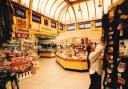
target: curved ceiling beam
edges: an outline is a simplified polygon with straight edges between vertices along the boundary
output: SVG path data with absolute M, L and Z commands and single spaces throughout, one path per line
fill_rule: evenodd
M 55 15 L 57 10 L 60 6 L 60 5 L 64 3 L 66 1 L 62 1 L 56 8 L 54 13 L 53 18 L 55 18 Z
M 59 21 L 63 22 L 62 21 L 62 19 L 65 14 L 65 13 L 67 10 L 69 6 L 65 9 L 64 10 L 60 18 L 59 17 Z
M 90 15 L 88 5 L 86 0 L 86 4 L 88 15 L 88 21 L 90 17 Z
M 66 23 L 62 22 L 63 17 L 61 17 L 60 19 L 60 23 L 61 22 L 65 24 Z M 64 12 L 62 16 L 63 16 L 67 13 Z
M 46 4 L 45 4 L 43 12 L 44 12 L 44 16 L 45 14 L 45 12 L 47 4 L 49 1 L 50 0 L 47 0 Z
M 63 18 L 63 17 L 66 13 L 69 7 L 70 6 L 68 6 L 62 15 L 62 17 L 60 19 L 61 23 Z
M 83 22 L 83 13 L 80 5 L 81 13 L 81 17 Z
M 37 13 L 39 10 L 39 5 L 41 1 L 42 0 L 39 0 L 38 2 L 37 9 Z
M 71 7 L 73 11 L 75 18 L 75 22 L 77 25 L 77 18 L 74 7 L 73 6 L 72 4 Z
M 71 22 L 71 16 L 69 12 L 69 8 L 68 10 L 69 17 L 70 19 L 70 24 Z
M 61 10 L 58 15 L 58 21 L 62 13 L 68 6 L 69 5 L 65 5 Z
M 71 4 L 69 0 L 63 0 L 70 6 L 71 6 L 72 9 L 75 17 L 75 23 L 77 23 L 77 17 L 74 9 L 73 4 Z
M 66 13 L 65 16 L 64 22 L 66 22 L 66 18 L 68 10 L 68 7 L 67 10 L 65 13 Z
M 81 17 L 83 22 L 83 16 L 81 7 L 80 3 L 81 2 L 77 0 L 78 2 L 78 10 L 81 9 L 79 10 L 81 11 L 77 11 L 81 13 Z
M 52 4 L 50 8 L 49 14 L 49 18 L 51 13 L 52 8 L 56 2 L 58 0 L 55 0 Z
M 97 19 L 96 10 L 96 5 L 95 0 L 93 0 L 94 4 L 95 14 L 95 18 L 93 19 Z
M 39 8 L 40 11 L 38 12 L 41 12 L 41 7 L 42 5 L 45 0 L 42 0 L 41 4 Z

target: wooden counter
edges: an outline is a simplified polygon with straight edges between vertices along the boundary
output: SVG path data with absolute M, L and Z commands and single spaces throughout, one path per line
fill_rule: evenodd
M 56 55 L 56 62 L 60 64 L 63 68 L 69 70 L 82 71 L 87 71 L 88 70 L 87 61 L 85 60 L 76 59 L 64 58 L 58 55 Z

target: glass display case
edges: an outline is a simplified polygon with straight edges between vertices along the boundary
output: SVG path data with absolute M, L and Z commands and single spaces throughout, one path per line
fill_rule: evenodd
M 64 69 L 70 69 L 68 70 L 72 69 L 71 70 L 83 71 L 88 70 L 87 63 L 87 59 L 86 61 L 87 56 L 86 47 L 88 40 L 87 38 L 75 37 L 76 38 L 71 38 L 63 40 L 62 40 L 59 42 L 57 42 L 57 50 L 56 54 L 57 56 L 56 60 L 58 64 L 59 63 L 63 68 L 64 66 Z

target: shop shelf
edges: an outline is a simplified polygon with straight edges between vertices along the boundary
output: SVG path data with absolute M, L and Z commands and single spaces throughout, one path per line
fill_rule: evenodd
M 29 71 L 21 74 L 17 74 L 17 78 L 20 80 L 27 78 L 32 76 L 32 75 L 31 71 Z

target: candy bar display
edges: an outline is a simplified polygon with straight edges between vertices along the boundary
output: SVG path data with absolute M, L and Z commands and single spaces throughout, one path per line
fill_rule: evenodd
M 25 73 L 29 71 L 32 71 L 33 66 L 37 65 L 38 58 L 37 53 L 36 47 L 34 43 L 35 42 L 33 42 L 29 39 L 12 39 L 10 42 L 6 43 L 4 43 L 2 48 L 4 49 L 0 49 L 0 54 L 4 56 L 2 57 L 1 55 L 1 67 L 4 66 L 2 67 L 7 66 L 9 66 L 11 71 L 17 74 L 20 74 Z
M 4 56 L 0 58 L 1 62 L 0 63 L 0 67 L 4 67 L 3 68 L 7 66 L 8 67 L 9 67 L 11 72 L 19 74 L 26 72 L 31 71 L 33 65 L 33 61 L 32 63 L 33 60 L 32 57 L 28 56 L 27 56 L 23 58 L 24 57 L 20 54 L 21 55 L 17 54 L 16 56 L 16 54 L 12 56 L 11 54 L 12 57 L 7 57 L 7 54 L 6 56 L 4 52 L 0 52 L 2 53 L 0 54 Z M 10 56 L 9 54 L 8 56 Z
M 104 89 L 127 89 L 128 87 L 128 54 L 128 1 L 126 0 L 125 0 L 120 4 L 116 5 L 111 9 L 109 10 L 108 14 L 104 15 L 103 18 L 103 25 L 105 41 L 105 51 L 104 55 L 105 61 L 104 59 L 105 72 L 104 85 Z

